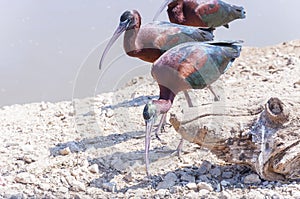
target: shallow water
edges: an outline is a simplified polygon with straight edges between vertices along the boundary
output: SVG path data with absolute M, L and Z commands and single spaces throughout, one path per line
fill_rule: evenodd
M 124 10 L 133 9 L 140 11 L 144 23 L 150 22 L 162 2 L 161 0 L 120 0 L 106 1 L 92 0 L 88 1 L 82 0 L 52 0 L 45 1 L 33 0 L 17 1 L 1 0 L 0 5 L 1 14 L 0 21 L 1 28 L 0 63 L 0 106 L 18 103 L 24 103 L 42 101 L 52 101 L 69 100 L 73 97 L 81 97 L 90 96 L 105 91 L 112 90 L 120 84 L 136 75 L 148 74 L 150 70 L 150 64 L 125 56 L 122 47 L 122 38 L 115 44 L 106 58 L 102 71 L 98 71 L 98 64 L 103 48 L 118 24 L 120 15 Z M 244 6 L 248 17 L 244 20 L 238 20 L 230 24 L 230 29 L 220 28 L 216 31 L 216 39 L 241 39 L 245 41 L 245 45 L 252 46 L 263 46 L 276 44 L 281 42 L 300 38 L 300 14 L 298 10 L 300 6 L 300 0 L 283 0 L 265 1 L 253 0 L 249 1 L 243 0 L 226 0 L 231 3 Z M 160 15 L 159 20 L 167 20 L 166 11 Z M 113 59 L 114 63 L 110 64 Z

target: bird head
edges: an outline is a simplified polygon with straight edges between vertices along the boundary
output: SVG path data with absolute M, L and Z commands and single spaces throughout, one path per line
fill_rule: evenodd
M 151 102 L 149 102 L 149 103 L 145 105 L 143 112 L 143 117 L 145 121 L 148 121 L 154 119 L 156 114 L 156 105 Z
M 145 122 L 146 128 L 146 135 L 148 135 L 150 136 L 152 129 L 152 127 L 156 119 L 157 115 L 157 106 L 152 102 L 150 102 L 146 104 L 143 111 L 143 117 Z
M 148 168 L 149 162 L 149 155 L 150 141 L 152 128 L 154 123 L 157 116 L 157 109 L 156 105 L 151 102 L 149 102 L 149 103 L 145 105 L 143 112 L 143 117 L 145 121 L 146 128 L 145 145 L 145 152 L 146 170 L 148 177 L 149 175 L 148 170 L 150 169 Z
M 233 19 L 242 19 L 246 18 L 246 13 L 245 9 L 241 6 L 239 6 L 231 5 L 232 12 L 231 13 L 229 17 L 231 17 Z
M 140 14 L 135 10 L 131 10 L 133 11 L 126 11 L 121 15 L 119 25 L 115 31 L 113 35 L 109 41 L 103 52 L 99 65 L 99 69 L 101 69 L 102 61 L 103 63 L 104 58 L 114 43 L 120 36 L 123 32 L 127 30 L 132 29 L 137 26 L 140 27 L 141 19 Z

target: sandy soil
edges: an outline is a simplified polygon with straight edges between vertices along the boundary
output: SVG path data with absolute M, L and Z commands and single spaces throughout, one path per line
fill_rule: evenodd
M 162 143 L 153 137 L 151 144 L 151 160 L 150 171 L 152 175 L 150 179 L 146 178 L 144 160 L 144 122 L 141 114 L 145 103 L 158 95 L 157 85 L 150 76 L 134 78 L 123 88 L 113 93 L 106 93 L 90 98 L 54 103 L 45 102 L 19 105 L 5 106 L 0 109 L 0 198 L 300 198 L 300 181 L 280 182 L 271 182 L 262 179 L 247 167 L 236 165 L 229 165 L 215 157 L 210 151 L 190 143 L 184 142 L 184 153 L 181 158 L 172 154 L 176 148 L 180 137 L 172 127 L 166 127 L 166 132 L 161 133 Z M 262 48 L 244 47 L 241 56 L 230 70 L 212 85 L 221 98 L 221 102 L 214 102 L 213 97 L 207 89 L 195 91 L 190 91 L 195 106 L 199 107 L 199 112 L 206 106 L 213 112 L 225 111 L 215 108 L 216 103 L 221 103 L 233 106 L 250 106 L 263 104 L 271 97 L 279 97 L 283 102 L 292 104 L 296 107 L 300 107 L 300 41 L 292 41 L 275 46 Z M 173 106 L 170 112 L 184 117 L 184 111 L 187 107 L 183 94 L 179 94 L 176 98 Z M 217 120 L 212 119 L 211 123 L 220 122 L 224 125 L 231 125 L 222 119 Z

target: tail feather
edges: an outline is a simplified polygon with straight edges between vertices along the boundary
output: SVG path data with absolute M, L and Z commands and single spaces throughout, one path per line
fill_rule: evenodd
M 203 31 L 207 31 L 211 33 L 213 33 L 214 29 L 215 30 L 217 29 L 215 28 L 211 27 L 213 28 L 198 28 Z
M 220 41 L 216 40 L 214 41 L 206 41 L 205 43 L 216 46 L 233 46 L 231 45 L 235 44 L 239 45 L 243 43 L 243 41 L 241 40 L 218 40 Z
M 225 51 L 226 52 L 226 56 L 231 58 L 233 59 L 232 62 L 236 58 L 240 56 L 240 53 L 242 48 L 241 44 L 244 42 L 241 40 L 226 40 L 222 41 L 208 41 L 204 43 L 215 46 L 223 47 L 227 47 Z
M 220 68 L 221 73 L 224 73 L 231 67 L 234 60 L 240 56 L 240 53 L 242 48 L 241 43 L 243 43 L 243 41 L 239 40 L 230 40 L 226 41 L 209 41 L 204 43 L 214 46 L 222 47 L 224 55 L 229 62 L 228 63 L 224 68 Z

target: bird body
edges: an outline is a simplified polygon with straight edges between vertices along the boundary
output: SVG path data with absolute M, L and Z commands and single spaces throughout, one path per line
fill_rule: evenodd
M 196 41 L 209 41 L 213 40 L 213 35 L 212 30 L 208 29 L 203 29 L 192 27 L 185 26 L 167 22 L 161 22 L 157 21 L 141 26 L 141 19 L 140 15 L 137 11 L 133 10 L 134 11 L 127 11 L 123 13 L 120 19 L 120 23 L 117 29 L 103 52 L 99 66 L 101 69 L 102 62 L 105 56 L 116 39 L 125 31 L 123 44 L 126 54 L 132 57 L 136 57 L 142 60 L 153 63 L 157 59 L 166 51 L 171 48 L 177 45 L 185 42 Z
M 171 90 L 174 94 L 187 89 L 203 89 L 218 79 L 231 65 L 234 59 L 239 56 L 241 47 L 233 42 L 223 42 L 213 41 L 211 42 L 206 42 L 202 43 L 198 42 L 190 42 L 178 45 L 168 51 L 166 55 L 162 56 L 153 64 L 151 73 L 154 78 L 159 84 L 164 86 Z
M 165 52 L 173 47 L 177 45 L 185 42 L 198 41 L 208 41 L 213 40 L 213 35 L 209 30 L 205 30 L 192 27 L 175 24 L 167 22 L 162 22 L 156 21 L 156 22 L 145 24 L 147 25 L 143 26 L 138 30 L 129 30 L 125 32 L 124 39 L 124 48 L 127 54 L 132 57 L 136 57 L 145 61 L 149 62 L 153 62 L 161 56 Z M 132 38 L 136 37 L 134 43 Z M 136 31 L 136 33 L 131 33 L 132 31 Z
M 165 1 L 153 19 L 156 19 L 166 6 L 168 6 L 167 13 L 168 11 L 169 20 L 173 23 L 191 26 L 204 27 L 214 28 L 221 26 L 229 27 L 228 23 L 236 19 L 241 19 L 245 18 L 245 12 L 243 7 L 232 5 L 220 0 L 165 0 Z
M 149 163 L 149 156 L 150 136 L 153 124 L 156 120 L 157 116 L 161 114 L 165 115 L 171 107 L 175 97 L 178 92 L 190 89 L 202 89 L 208 86 L 218 79 L 232 64 L 235 59 L 240 55 L 241 48 L 240 41 L 211 41 L 207 42 L 187 42 L 174 47 L 166 52 L 158 59 L 153 64 L 151 74 L 158 83 L 160 90 L 160 95 L 158 100 L 154 100 L 145 105 L 143 112 L 143 116 L 145 121 L 146 127 L 145 152 L 146 166 L 147 174 L 149 175 L 148 171 Z

